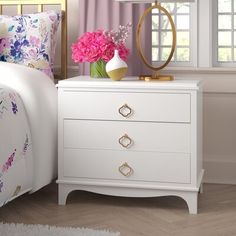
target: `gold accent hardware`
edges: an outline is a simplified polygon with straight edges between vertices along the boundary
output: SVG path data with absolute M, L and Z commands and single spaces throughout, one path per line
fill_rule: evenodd
M 19 4 L 18 6 L 17 4 L 17 14 L 20 15 L 22 14 L 23 6 Z
M 132 109 L 126 104 L 123 105 L 123 106 L 119 108 L 119 112 L 123 117 L 128 118 L 132 113 Z M 126 110 L 126 114 L 125 112 Z
M 169 12 L 164 8 L 163 8 L 156 0 L 154 5 L 146 9 L 142 16 L 141 17 L 138 24 L 136 34 L 136 45 L 138 53 L 141 58 L 143 62 L 147 67 L 153 71 L 153 75 L 140 75 L 139 78 L 140 80 L 151 81 L 151 80 L 168 81 L 173 80 L 173 76 L 169 75 L 159 75 L 159 71 L 168 65 L 172 58 L 176 47 L 176 30 L 175 25 L 171 16 Z M 153 65 L 148 62 L 143 53 L 142 49 L 141 34 L 141 30 L 144 23 L 144 21 L 148 14 L 152 12 L 153 9 L 158 9 L 159 11 L 164 13 L 167 17 L 171 25 L 172 35 L 172 44 L 171 51 L 168 58 L 164 64 L 158 67 L 154 67 Z
M 156 77 L 148 75 L 140 75 L 139 78 L 139 80 L 143 80 L 148 82 L 149 81 L 155 80 L 162 81 L 170 81 L 174 80 L 174 77 L 171 75 L 159 75 Z
M 126 134 L 122 136 L 119 140 L 120 145 L 125 148 L 129 148 L 129 147 L 132 143 L 132 139 Z M 125 145 L 125 141 L 129 141 L 126 143 Z
M 129 177 L 131 174 L 132 176 L 133 170 L 126 162 L 119 167 L 119 172 L 126 177 Z
M 39 14 L 41 12 L 43 12 L 43 6 L 44 5 L 40 4 L 38 6 L 38 10 Z
M 61 68 L 60 75 L 54 75 L 55 79 L 66 79 L 67 77 L 67 0 L 0 0 L 0 14 L 2 14 L 2 10 L 3 6 L 16 6 L 17 8 L 17 12 L 18 14 L 22 14 L 23 6 L 26 5 L 36 5 L 38 8 L 38 12 L 42 12 L 43 11 L 43 7 L 47 5 L 59 5 L 61 8 L 62 15 L 61 26 Z

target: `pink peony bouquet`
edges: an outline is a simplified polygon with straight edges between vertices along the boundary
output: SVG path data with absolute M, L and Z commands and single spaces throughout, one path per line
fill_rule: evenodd
M 124 60 L 128 60 L 127 59 L 129 53 L 129 49 L 125 45 L 125 43 L 129 33 L 129 29 L 131 26 L 131 24 L 127 24 L 126 26 L 119 26 L 119 30 L 117 31 L 112 30 L 110 31 L 98 30 L 94 32 L 86 32 L 85 34 L 78 38 L 77 42 L 73 44 L 71 48 L 72 50 L 72 58 L 76 63 L 89 62 L 91 63 L 99 61 L 101 59 L 106 62 L 112 59 L 114 55 L 114 51 L 116 48 L 119 52 L 120 57 Z

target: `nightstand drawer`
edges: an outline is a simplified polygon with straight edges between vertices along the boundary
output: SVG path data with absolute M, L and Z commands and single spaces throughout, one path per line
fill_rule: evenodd
M 84 120 L 64 120 L 64 148 L 70 148 L 77 149 L 75 148 L 94 149 L 117 150 L 161 152 L 169 152 L 190 153 L 190 145 L 191 139 L 190 124 L 177 123 L 173 123 L 129 122 L 106 121 Z
M 190 94 L 176 93 L 133 93 L 91 92 L 69 91 L 65 90 L 59 100 L 60 107 L 63 107 L 62 116 L 69 119 L 82 119 L 105 120 L 120 120 L 141 121 L 164 122 L 183 122 L 187 123 L 191 121 L 190 102 Z
M 64 176 L 67 177 L 81 178 L 100 179 L 126 180 L 135 181 L 163 182 L 170 183 L 190 183 L 190 155 L 186 154 L 166 153 L 156 153 L 152 152 L 148 153 L 140 152 L 126 152 L 116 151 L 94 150 L 86 150 L 64 149 Z M 133 168 L 129 176 L 124 176 L 130 171 L 128 167 Z

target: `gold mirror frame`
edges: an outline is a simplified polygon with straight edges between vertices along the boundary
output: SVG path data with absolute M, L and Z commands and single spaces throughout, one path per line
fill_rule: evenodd
M 142 60 L 145 65 L 149 68 L 155 72 L 152 76 L 142 75 L 138 77 L 141 78 L 139 79 L 148 81 L 153 79 L 162 80 L 173 80 L 173 76 L 167 75 L 159 75 L 159 71 L 165 67 L 169 64 L 173 56 L 176 46 L 176 30 L 175 25 L 171 16 L 169 12 L 156 1 L 154 5 L 146 9 L 144 13 L 141 17 L 138 24 L 136 34 L 136 45 L 138 53 Z M 172 35 L 172 44 L 171 51 L 168 58 L 164 64 L 158 67 L 155 67 L 148 62 L 143 53 L 141 43 L 141 32 L 144 21 L 148 14 L 152 12 L 153 9 L 157 9 L 161 12 L 163 12 L 167 16 L 169 21 L 171 25 Z

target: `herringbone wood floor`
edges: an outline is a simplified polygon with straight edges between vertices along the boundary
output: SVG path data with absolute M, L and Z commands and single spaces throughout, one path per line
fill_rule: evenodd
M 169 235 L 178 236 L 236 236 L 236 186 L 228 185 L 212 185 L 208 184 L 204 185 L 204 192 L 199 198 L 199 215 L 189 215 L 184 201 L 175 197 L 145 198 L 141 199 L 135 198 L 124 198 L 99 195 L 85 192 L 77 191 L 70 194 L 66 206 L 57 206 L 57 187 L 54 183 L 43 189 L 31 195 L 27 194 L 6 205 L 0 209 L 0 221 L 31 224 L 45 224 L 61 226 L 86 227 L 96 229 L 108 229 L 121 232 L 121 236 L 165 236 Z

